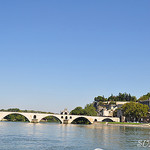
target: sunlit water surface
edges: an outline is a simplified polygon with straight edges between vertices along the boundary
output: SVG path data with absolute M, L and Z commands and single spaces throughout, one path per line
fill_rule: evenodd
M 11 122 L 0 122 L 0 150 L 93 150 L 97 148 L 100 148 L 104 150 L 138 150 L 136 149 L 143 150 L 149 149 L 148 144 L 143 147 L 138 147 L 138 140 L 149 140 L 150 129 L 146 128 L 134 127 L 121 127 L 117 126 L 97 125 L 98 124 L 92 125 L 65 125 L 50 123 L 39 123 L 35 124 L 31 123 Z

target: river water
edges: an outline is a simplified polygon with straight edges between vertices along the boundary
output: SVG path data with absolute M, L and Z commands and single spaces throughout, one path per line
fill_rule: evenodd
M 39 123 L 35 124 L 31 123 L 15 122 L 0 122 L 0 150 L 95 150 L 96 148 L 100 148 L 104 150 L 143 150 L 150 149 L 149 144 L 150 146 L 150 129 L 146 128 L 136 127 L 121 127 L 117 126 L 97 125 L 98 124 L 92 125 L 66 125 L 51 123 Z M 144 140 L 148 140 L 145 142 L 144 144 Z

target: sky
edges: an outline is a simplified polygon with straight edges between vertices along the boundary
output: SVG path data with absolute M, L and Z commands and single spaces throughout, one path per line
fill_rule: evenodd
M 112 94 L 116 95 L 120 92 L 122 93 L 126 92 L 139 98 L 141 96 L 150 92 L 150 18 L 150 0 L 128 0 L 124 1 L 116 0 L 109 0 L 105 1 L 99 0 L 76 0 L 72 1 L 68 0 L 28 0 L 24 1 L 16 0 L 8 0 L 6 1 L 0 1 L 0 109 L 16 108 L 33 110 L 37 110 L 53 112 L 59 112 L 67 107 L 69 111 L 78 106 L 84 107 L 87 103 L 92 103 L 95 97 L 102 95 L 108 97 Z

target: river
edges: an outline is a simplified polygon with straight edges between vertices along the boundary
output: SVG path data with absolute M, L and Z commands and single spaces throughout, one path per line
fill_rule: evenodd
M 104 150 L 143 150 L 150 149 L 149 145 L 150 145 L 149 139 L 150 141 L 150 129 L 146 128 L 136 127 L 124 127 L 118 126 L 96 125 L 75 125 L 71 124 L 69 125 L 65 125 L 54 123 L 41 123 L 33 124 L 35 123 L 13 122 L 0 122 L 0 150 L 95 150 L 96 148 L 100 148 Z

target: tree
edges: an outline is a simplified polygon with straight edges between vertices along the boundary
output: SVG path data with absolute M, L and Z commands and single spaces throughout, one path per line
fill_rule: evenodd
M 85 115 L 84 109 L 81 107 L 77 107 L 71 111 L 70 114 L 73 115 Z
M 5 119 L 7 119 L 9 121 L 24 121 L 22 122 L 28 121 L 27 118 L 22 115 L 18 114 L 11 114 L 5 117 Z
M 108 97 L 108 101 L 116 101 L 116 96 L 112 96 L 114 95 L 112 93 L 110 97 Z
M 140 103 L 131 102 L 129 103 L 124 104 L 121 108 L 125 117 L 126 117 L 128 121 L 140 121 L 141 117 L 143 117 L 147 116 L 147 115 L 149 108 L 147 105 L 140 104 Z
M 137 100 L 138 99 L 134 96 L 132 96 L 131 99 L 131 101 L 136 102 Z
M 101 101 L 99 101 L 98 104 L 98 106 L 103 106 L 105 104 Z
M 6 111 L 15 112 L 21 112 L 21 110 L 17 108 L 11 108 Z
M 97 113 L 95 107 L 91 104 L 87 104 L 84 109 L 85 115 L 90 116 L 97 116 Z
M 97 96 L 99 97 L 95 97 L 94 100 L 95 101 L 97 102 L 102 101 L 102 102 L 107 101 L 107 100 L 108 99 L 103 96 Z
M 150 98 L 150 93 L 146 93 L 148 94 L 142 96 L 137 100 L 146 100 Z
M 87 104 L 84 109 L 81 107 L 77 107 L 70 112 L 71 115 L 82 115 L 93 116 L 97 116 L 97 113 L 95 107 L 94 108 L 93 104 Z

